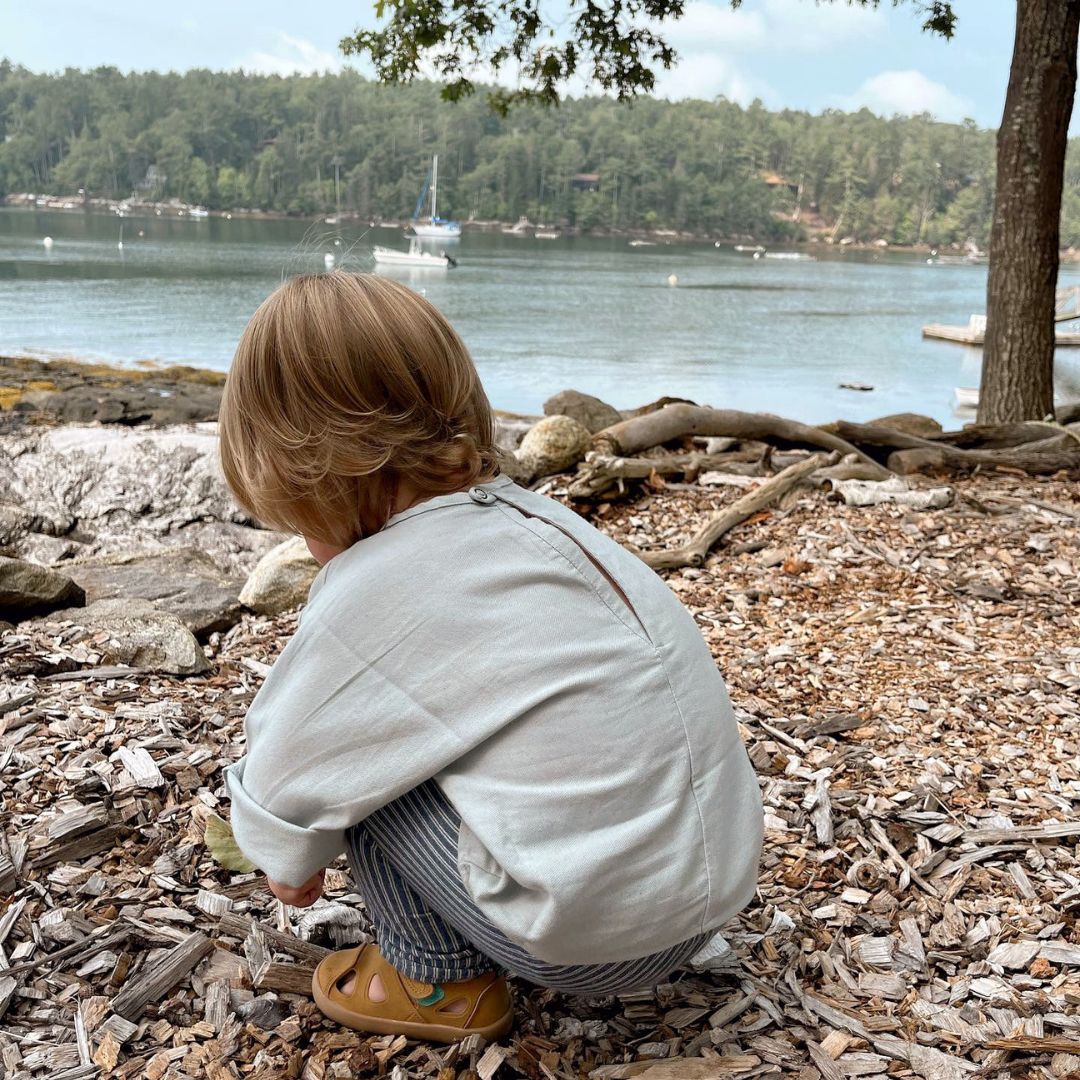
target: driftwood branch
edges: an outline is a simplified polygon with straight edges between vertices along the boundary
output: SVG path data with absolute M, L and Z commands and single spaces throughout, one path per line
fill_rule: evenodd
M 673 569 L 689 566 L 697 567 L 703 564 L 711 548 L 723 535 L 755 513 L 774 503 L 790 490 L 821 467 L 836 464 L 837 455 L 814 455 L 787 468 L 737 500 L 710 519 L 686 545 L 666 551 L 639 553 L 640 557 L 653 569 Z
M 696 481 L 700 475 L 709 472 L 723 472 L 751 478 L 766 476 L 770 468 L 782 468 L 804 459 L 805 451 L 788 454 L 772 454 L 770 445 L 762 444 L 761 452 L 749 453 L 743 450 L 719 454 L 694 453 L 665 455 L 654 457 L 613 457 L 592 451 L 587 454 L 585 463 L 568 487 L 569 494 L 576 499 L 596 498 L 618 486 L 624 487 L 626 481 L 645 480 L 654 474 L 661 477 L 682 475 L 689 484 Z
M 1063 470 L 1080 469 L 1080 444 L 1070 431 L 1062 435 L 1016 447 L 1000 449 L 960 449 L 944 444 L 894 451 L 888 458 L 889 467 L 896 473 L 905 474 L 937 469 L 972 469 L 978 466 L 1004 467 L 1017 469 L 1032 474 L 1048 474 Z
M 685 436 L 721 436 L 742 439 L 762 439 L 856 455 L 870 467 L 877 469 L 882 480 L 887 477 L 888 471 L 862 451 L 844 439 L 818 428 L 768 414 L 716 409 L 683 404 L 673 404 L 654 412 L 627 420 L 598 432 L 593 439 L 594 450 L 613 456 L 630 456 L 639 451 Z
M 586 467 L 569 485 L 569 494 L 575 498 L 590 498 L 608 489 L 620 480 L 642 480 L 654 473 L 661 476 L 680 475 L 695 476 L 701 472 L 713 470 L 738 471 L 730 468 L 733 461 L 732 456 L 727 454 L 712 455 L 703 453 L 678 454 L 655 457 L 615 457 L 591 451 L 586 457 Z M 748 462 L 747 467 L 754 468 L 753 464 Z

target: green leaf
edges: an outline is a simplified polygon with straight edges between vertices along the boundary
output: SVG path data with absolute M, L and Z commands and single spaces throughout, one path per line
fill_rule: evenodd
M 207 819 L 204 836 L 204 842 L 213 860 L 223 867 L 241 873 L 247 873 L 258 869 L 241 852 L 235 840 L 229 823 L 214 814 Z

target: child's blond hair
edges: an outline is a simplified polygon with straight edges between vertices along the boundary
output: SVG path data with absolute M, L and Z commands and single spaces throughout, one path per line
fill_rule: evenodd
M 497 474 L 493 415 L 471 358 L 456 332 L 433 305 L 398 283 L 371 275 L 339 272 L 298 276 L 285 282 L 260 305 L 242 335 L 227 379 L 220 414 L 221 455 L 225 476 L 241 506 L 261 522 L 344 547 L 381 528 L 392 512 L 400 480 L 427 496 L 451 492 Z

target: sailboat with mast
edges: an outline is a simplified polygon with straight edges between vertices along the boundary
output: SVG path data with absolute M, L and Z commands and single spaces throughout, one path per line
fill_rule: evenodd
M 443 240 L 460 238 L 462 230 L 459 222 L 438 218 L 437 210 L 438 154 L 433 156 L 432 166 L 419 197 L 411 221 L 412 231 L 417 238 Z M 419 218 L 427 195 L 430 191 L 430 215 L 425 221 Z

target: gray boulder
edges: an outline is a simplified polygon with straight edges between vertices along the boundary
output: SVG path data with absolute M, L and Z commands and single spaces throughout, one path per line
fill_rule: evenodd
M 0 545 L 7 543 L 23 558 L 33 546 L 27 534 L 68 535 L 86 545 L 79 555 L 94 556 L 185 547 L 200 547 L 228 572 L 244 576 L 268 549 L 281 541 L 282 535 L 256 528 L 234 501 L 220 472 L 216 424 L 198 424 L 193 427 L 133 430 L 122 426 L 33 428 L 0 435 Z
M 309 589 L 320 569 L 301 537 L 294 537 L 272 549 L 257 563 L 240 592 L 240 602 L 260 614 L 273 615 L 295 608 L 306 601 Z
M 55 612 L 41 621 L 49 623 L 71 622 L 84 630 L 107 663 L 127 665 L 140 670 L 178 675 L 190 675 L 204 673 L 210 666 L 197 640 L 175 615 L 161 610 L 148 600 L 125 598 L 100 600 L 84 608 Z
M 87 602 L 91 604 L 99 600 L 132 597 L 153 601 L 159 609 L 176 615 L 197 638 L 204 639 L 216 631 L 225 631 L 239 621 L 243 610 L 239 598 L 241 580 L 227 577 L 215 561 L 204 552 L 194 548 L 179 548 L 163 552 L 107 556 L 68 563 L 66 569 L 85 591 Z
M 571 389 L 559 392 L 546 401 L 543 407 L 545 416 L 564 415 L 576 420 L 593 434 L 622 421 L 623 417 L 615 408 L 598 398 Z
M 164 534 L 194 521 L 243 519 L 226 487 L 217 458 L 217 433 L 214 425 L 149 432 L 72 425 L 5 436 L 0 443 L 0 502 L 21 506 L 40 518 L 77 520 L 81 530 L 90 534 L 131 533 Z M 39 528 L 33 531 L 52 532 L 61 530 Z
M 907 412 L 905 413 L 893 414 L 870 421 L 870 425 L 883 427 L 921 438 L 932 439 L 942 434 L 943 430 L 942 425 L 932 418 L 919 414 Z
M 515 456 L 531 477 L 548 475 L 569 469 L 582 459 L 591 442 L 591 433 L 582 424 L 568 416 L 555 415 L 546 417 L 533 426 L 523 439 Z
M 14 621 L 60 608 L 81 606 L 85 601 L 84 591 L 67 576 L 52 570 L 19 560 L 0 556 L 0 617 Z

